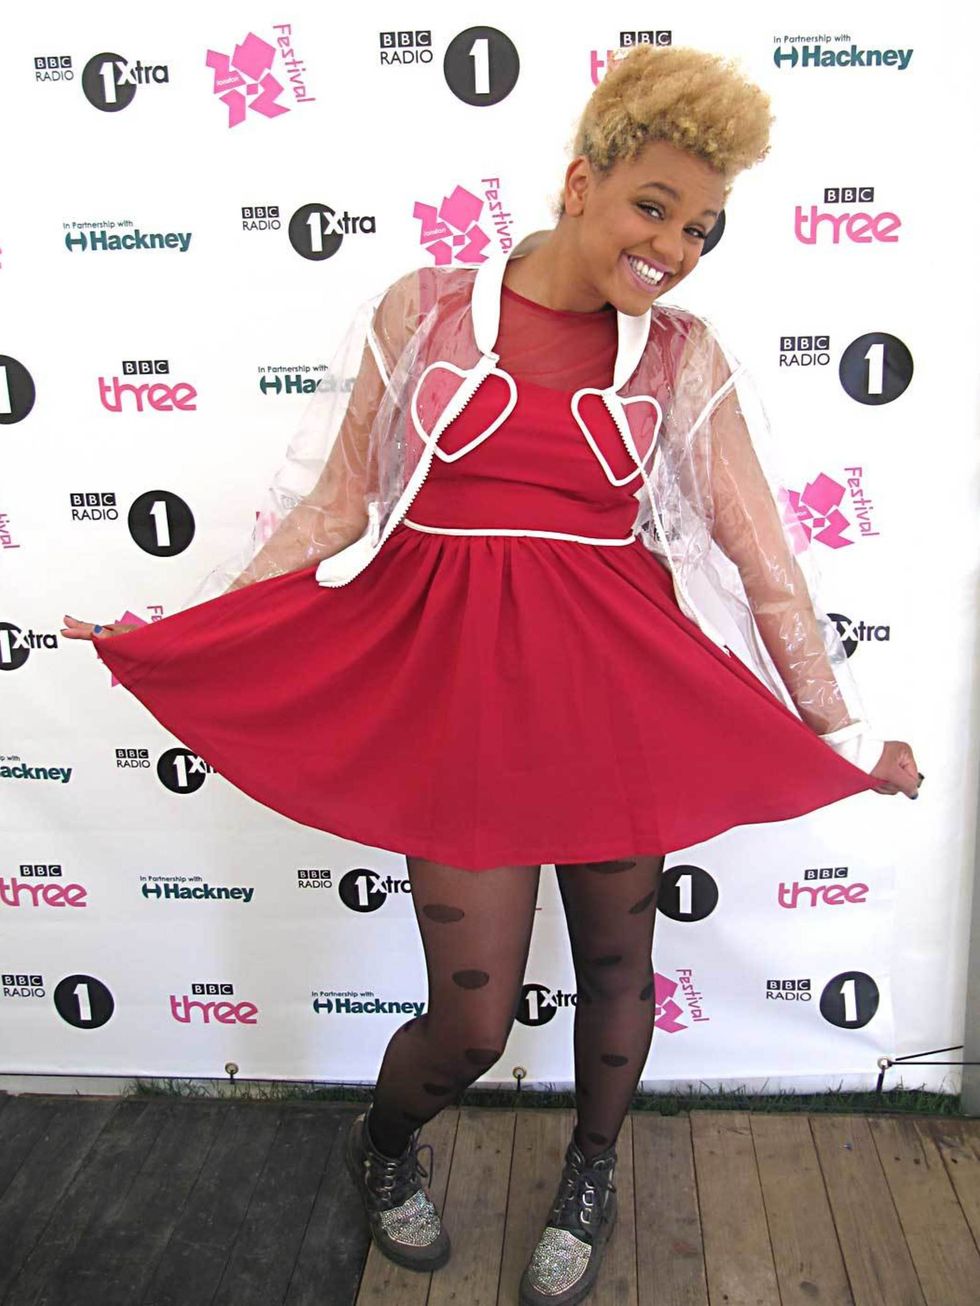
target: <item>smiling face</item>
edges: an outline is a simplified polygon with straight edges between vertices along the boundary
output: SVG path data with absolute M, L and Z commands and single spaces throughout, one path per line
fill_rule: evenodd
M 575 158 L 566 172 L 563 222 L 571 221 L 576 260 L 575 279 L 581 291 L 599 305 L 609 302 L 622 312 L 634 316 L 644 313 L 652 302 L 689 275 L 698 262 L 706 238 L 724 205 L 726 180 L 702 160 L 664 141 L 649 142 L 633 159 L 619 161 L 605 174 L 596 172 L 585 157 Z

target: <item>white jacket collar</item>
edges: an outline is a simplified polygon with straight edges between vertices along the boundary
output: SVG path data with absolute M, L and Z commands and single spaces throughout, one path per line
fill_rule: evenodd
M 500 302 L 504 273 L 510 254 L 498 251 L 488 258 L 477 270 L 472 292 L 471 309 L 476 343 L 482 354 L 496 360 L 495 347 L 499 331 L 500 313 Z M 640 316 L 630 316 L 617 310 L 618 346 L 611 389 L 617 391 L 623 387 L 638 366 L 648 340 L 650 309 Z

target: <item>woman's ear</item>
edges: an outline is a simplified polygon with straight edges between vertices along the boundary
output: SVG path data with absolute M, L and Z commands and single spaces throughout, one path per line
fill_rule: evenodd
M 582 213 L 587 195 L 593 180 L 591 164 L 584 156 L 578 156 L 567 166 L 563 194 L 565 212 L 572 216 L 578 216 Z

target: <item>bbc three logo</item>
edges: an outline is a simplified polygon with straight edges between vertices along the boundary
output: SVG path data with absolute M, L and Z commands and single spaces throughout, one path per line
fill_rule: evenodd
M 192 996 L 233 996 L 235 987 L 230 983 L 206 982 L 197 982 L 190 985 Z
M 61 878 L 63 874 L 62 864 L 20 864 L 19 869 L 20 878 Z

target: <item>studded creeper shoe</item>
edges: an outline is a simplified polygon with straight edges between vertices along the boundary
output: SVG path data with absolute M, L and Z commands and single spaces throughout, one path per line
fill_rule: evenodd
M 429 1144 L 430 1169 L 427 1173 L 418 1161 L 417 1132 L 399 1158 L 390 1158 L 375 1150 L 366 1127 L 366 1113 L 355 1118 L 348 1136 L 345 1160 L 365 1208 L 373 1240 L 386 1257 L 407 1268 L 427 1272 L 443 1267 L 450 1255 L 450 1242 L 423 1181 L 431 1181 L 432 1150 Z
M 615 1148 L 610 1148 L 588 1162 L 573 1140 L 567 1149 L 564 1167 L 550 1219 L 522 1276 L 519 1299 L 522 1306 L 573 1306 L 588 1297 L 597 1278 L 604 1250 L 616 1218 L 616 1191 L 612 1179 L 616 1162 Z

